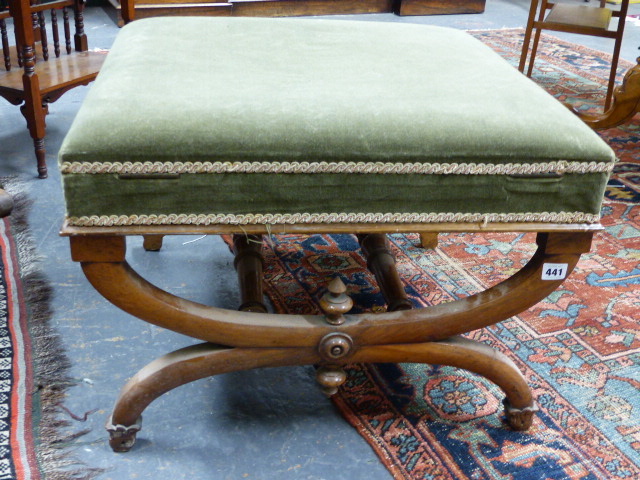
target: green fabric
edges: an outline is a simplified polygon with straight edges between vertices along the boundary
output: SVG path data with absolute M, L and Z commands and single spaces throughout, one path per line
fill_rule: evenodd
M 613 162 L 613 151 L 569 111 L 488 48 L 462 31 L 429 26 L 336 20 L 174 17 L 139 20 L 123 28 L 62 145 L 60 162 L 119 162 L 318 161 L 465 163 L 532 163 L 562 160 L 585 162 Z M 525 181 L 503 176 L 472 175 L 266 174 L 183 174 L 180 180 L 119 180 L 113 175 L 68 174 L 63 177 L 69 216 L 146 213 L 407 212 L 481 212 L 580 211 L 597 214 L 606 178 L 605 174 L 565 175 L 558 181 Z
M 96 175 L 68 175 L 65 180 L 68 198 L 74 216 L 95 215 L 97 204 L 101 215 L 126 215 L 188 213 L 194 214 L 343 213 L 401 213 L 446 213 L 450 212 L 471 213 L 579 212 L 598 213 L 607 174 L 567 175 L 557 180 L 520 178 L 486 175 L 343 175 L 321 174 L 310 175 L 288 174 L 273 175 L 261 174 L 182 175 L 178 180 L 121 180 L 115 175 L 99 175 L 100 188 L 96 188 Z

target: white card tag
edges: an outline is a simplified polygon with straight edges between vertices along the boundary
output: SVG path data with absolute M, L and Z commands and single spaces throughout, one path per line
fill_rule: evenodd
M 566 278 L 568 270 L 568 264 L 564 263 L 544 263 L 543 267 L 541 280 L 561 280 Z

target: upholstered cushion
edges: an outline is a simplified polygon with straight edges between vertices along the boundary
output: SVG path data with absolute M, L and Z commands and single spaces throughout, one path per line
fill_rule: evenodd
M 78 225 L 213 223 L 515 221 L 567 223 L 597 222 L 604 187 L 615 158 L 610 148 L 567 109 L 481 43 L 462 31 L 429 26 L 336 20 L 180 17 L 139 20 L 123 28 L 63 143 L 60 156 L 69 222 Z

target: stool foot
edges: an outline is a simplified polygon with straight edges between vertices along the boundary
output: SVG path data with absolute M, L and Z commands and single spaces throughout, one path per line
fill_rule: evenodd
M 172 352 L 153 361 L 142 369 L 123 387 L 107 426 L 110 436 L 110 446 L 116 452 L 127 452 L 135 442 L 137 433 L 140 429 L 142 413 L 147 406 L 163 394 L 185 384 L 204 378 L 219 374 L 270 366 L 287 366 L 313 364 L 320 360 L 318 354 L 310 349 L 295 348 L 267 349 L 232 348 L 208 343 L 201 343 Z
M 113 451 L 120 453 L 127 452 L 132 448 L 135 443 L 137 433 L 141 428 L 142 417 L 139 417 L 137 421 L 132 425 L 127 426 L 121 425 L 115 425 L 111 423 L 111 417 L 107 423 L 106 428 L 110 436 L 109 444 Z
M 523 408 L 513 408 L 510 404 L 509 400 L 506 397 L 503 401 L 508 424 L 513 430 L 520 431 L 525 431 L 530 428 L 533 420 L 533 415 L 540 410 L 539 409 L 536 403 L 532 401 L 531 405 Z
M 515 430 L 525 430 L 530 427 L 533 415 L 537 410 L 530 388 L 521 372 L 509 357 L 483 343 L 471 340 L 461 336 L 455 336 L 448 339 L 434 342 L 362 347 L 355 352 L 349 361 L 360 363 L 421 363 L 454 366 L 477 374 L 496 384 L 506 395 L 504 402 L 509 425 Z

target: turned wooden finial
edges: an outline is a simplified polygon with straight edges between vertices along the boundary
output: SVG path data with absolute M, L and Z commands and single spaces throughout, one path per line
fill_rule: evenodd
M 338 387 L 344 383 L 347 377 L 346 373 L 342 368 L 335 366 L 322 366 L 317 370 L 316 379 L 321 386 L 323 393 L 328 396 L 331 396 L 338 392 Z
M 324 294 L 320 301 L 320 307 L 326 316 L 326 321 L 333 325 L 340 325 L 345 322 L 344 314 L 350 311 L 353 305 L 353 301 L 346 293 L 347 289 L 345 285 L 339 277 L 335 277 L 328 285 L 328 292 Z

